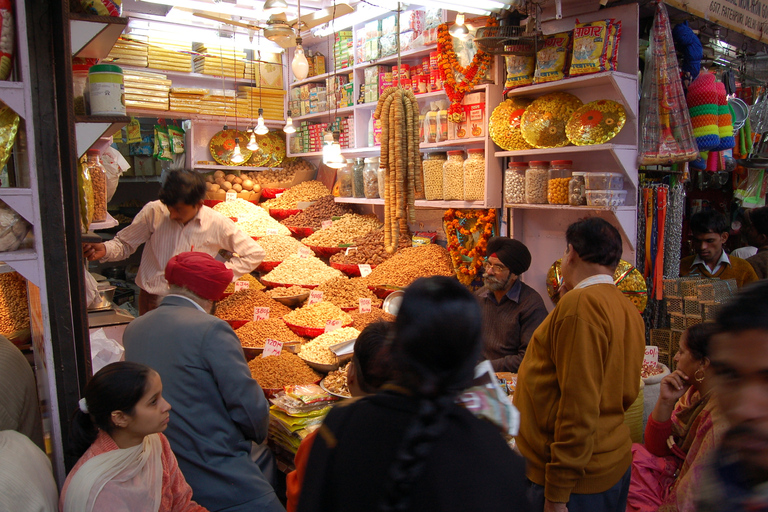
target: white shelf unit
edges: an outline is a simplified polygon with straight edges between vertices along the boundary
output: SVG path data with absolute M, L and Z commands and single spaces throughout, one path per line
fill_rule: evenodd
M 186 162 L 187 168 L 211 171 L 219 170 L 230 171 L 264 171 L 271 167 L 238 166 L 216 165 L 209 148 L 212 137 L 223 128 L 223 118 L 212 121 L 204 121 L 200 120 L 189 123 L 186 128 Z M 237 119 L 237 126 L 232 118 L 228 123 L 228 128 L 246 131 L 246 122 L 241 119 Z M 281 121 L 265 121 L 266 126 L 272 129 L 281 129 L 285 125 Z

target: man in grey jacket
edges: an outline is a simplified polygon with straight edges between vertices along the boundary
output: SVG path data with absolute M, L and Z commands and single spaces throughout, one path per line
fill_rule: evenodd
M 269 405 L 258 383 L 252 378 L 238 338 L 228 324 L 210 314 L 214 300 L 218 299 L 233 277 L 232 271 L 206 253 L 186 252 L 173 257 L 166 266 L 165 275 L 171 289 L 158 308 L 132 321 L 124 333 L 125 360 L 143 363 L 155 369 L 163 380 L 163 395 L 172 406 L 170 423 L 165 433 L 177 458 L 182 472 L 192 488 L 195 501 L 212 511 L 240 512 L 251 511 L 283 511 L 272 485 L 252 457 L 254 443 L 262 443 L 267 436 Z

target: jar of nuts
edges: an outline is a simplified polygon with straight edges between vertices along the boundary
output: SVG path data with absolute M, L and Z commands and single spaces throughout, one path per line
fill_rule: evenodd
M 463 162 L 464 172 L 464 195 L 463 197 L 465 201 L 483 201 L 485 189 L 485 157 L 483 148 L 474 148 L 468 150 L 468 158 Z
M 378 174 L 379 164 L 379 157 L 369 157 L 364 160 L 365 166 L 363 171 L 364 191 L 364 196 L 369 199 L 379 198 Z
M 348 159 L 345 166 L 337 171 L 337 181 L 339 184 L 339 197 L 353 197 L 354 193 L 354 180 L 353 161 Z
M 444 152 L 426 153 L 423 162 L 423 177 L 425 192 L 425 200 L 443 200 L 443 164 L 446 160 L 446 155 Z
M 579 206 L 586 205 L 587 203 L 585 191 L 585 172 L 574 172 L 569 182 L 569 193 L 568 198 L 570 206 Z
M 363 172 L 365 165 L 364 158 L 355 158 L 353 165 L 354 187 L 354 197 L 359 198 L 365 198 L 364 185 Z
M 568 185 L 571 177 L 572 161 L 568 160 L 553 160 L 550 165 L 548 182 L 547 187 L 547 195 L 548 203 L 562 205 L 568 204 Z
M 547 191 L 548 173 L 549 161 L 530 161 L 526 170 L 525 179 L 525 191 L 526 203 L 531 204 L 547 204 Z
M 525 193 L 525 175 L 528 164 L 524 162 L 509 162 L 508 167 L 505 172 L 504 179 L 504 204 L 520 204 L 526 202 Z
M 447 159 L 443 164 L 443 200 L 463 200 L 464 196 L 463 157 L 464 152 L 460 150 L 447 151 Z

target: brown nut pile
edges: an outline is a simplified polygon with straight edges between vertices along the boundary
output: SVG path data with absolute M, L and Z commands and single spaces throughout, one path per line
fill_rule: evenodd
M 260 205 L 266 210 L 273 209 L 296 209 L 299 202 L 315 201 L 331 193 L 325 185 L 318 181 L 313 180 L 300 183 L 284 192 L 280 197 L 268 200 Z
M 332 255 L 330 259 L 330 263 L 349 264 L 355 265 L 360 264 L 378 265 L 392 256 L 384 249 L 384 236 L 383 229 L 377 229 L 353 240 L 353 245 L 343 252 Z M 401 235 L 398 249 L 411 246 L 411 241 L 409 237 Z
M 266 254 L 264 260 L 268 262 L 281 262 L 291 256 L 297 254 L 300 247 L 305 246 L 300 242 L 291 236 L 277 235 L 267 235 L 262 237 L 258 240 L 258 244 L 263 248 Z
M 276 297 L 291 297 L 304 294 L 305 293 L 309 293 L 310 289 L 295 285 L 288 287 L 277 287 L 270 290 L 266 291 L 267 295 L 273 298 Z
M 267 338 L 276 340 L 285 343 L 298 341 L 303 342 L 308 341 L 305 338 L 298 336 L 290 330 L 282 319 L 276 318 L 269 318 L 265 320 L 251 321 L 236 330 L 235 332 L 244 347 L 263 348 Z
M 371 313 L 361 313 L 355 312 L 349 313 L 353 320 L 352 328 L 353 327 L 361 331 L 368 325 L 381 320 L 382 321 L 394 322 L 395 316 L 385 312 L 379 308 L 372 308 Z
M 254 277 L 250 274 L 245 274 L 236 281 L 249 282 L 249 289 L 262 290 L 264 289 L 264 286 Z M 225 293 L 234 293 L 235 289 L 235 283 L 230 283 L 225 290 Z
M 313 256 L 306 258 L 301 258 L 296 255 L 292 255 L 271 271 L 262 277 L 263 281 L 270 283 L 304 285 L 318 285 L 332 278 L 339 277 L 343 275 L 340 271 L 327 265 L 321 260 Z
M 327 301 L 341 308 L 359 308 L 359 298 L 370 298 L 373 307 L 380 307 L 382 302 L 367 286 L 361 278 L 356 278 L 350 279 L 346 277 L 339 277 L 325 282 L 316 289 L 323 292 L 323 301 Z
M 335 394 L 346 397 L 351 397 L 351 396 L 348 386 L 347 376 L 350 363 L 349 363 L 335 371 L 330 372 L 323 380 L 323 384 L 328 391 Z
M 337 360 L 337 356 L 329 349 L 330 346 L 350 340 L 356 339 L 360 333 L 357 329 L 351 328 L 343 328 L 327 333 L 321 335 L 303 345 L 299 349 L 298 356 L 305 360 L 321 364 L 336 364 Z
M 279 356 L 259 357 L 255 358 L 248 363 L 252 376 L 263 389 L 282 389 L 284 386 L 315 383 L 319 381 L 320 375 L 313 370 L 299 357 L 284 350 Z
M 348 213 L 352 213 L 352 209 L 347 205 L 340 203 L 336 203 L 332 195 L 327 195 L 319 199 L 314 203 L 299 213 L 289 216 L 280 223 L 286 226 L 308 228 L 315 230 L 321 229 L 322 222 L 330 219 L 335 216 L 341 216 Z
M 351 316 L 330 302 L 322 301 L 311 305 L 306 305 L 290 312 L 283 317 L 284 320 L 292 325 L 309 328 L 325 328 L 326 324 L 329 320 L 341 320 L 342 325 L 349 325 L 352 321 Z
M 15 332 L 28 328 L 30 323 L 26 282 L 24 278 L 19 274 L 14 272 L 0 274 L 0 334 L 8 336 Z
M 269 314 L 270 318 L 280 318 L 292 311 L 291 309 L 267 296 L 263 291 L 248 289 L 238 291 L 221 301 L 217 303 L 215 314 L 216 317 L 226 320 L 250 320 L 254 318 L 254 307 L 270 307 Z
M 433 275 L 451 276 L 455 275 L 449 253 L 441 246 L 434 244 L 429 244 L 420 246 L 404 248 L 395 253 L 392 257 L 376 267 L 369 276 L 365 278 L 367 284 L 373 286 L 389 285 L 401 287 L 407 286 L 420 277 L 435 276 Z
M 341 244 L 345 244 L 352 243 L 355 238 L 366 235 L 371 231 L 380 228 L 381 224 L 377 216 L 373 214 L 367 215 L 360 215 L 351 213 L 343 215 L 339 220 L 334 221 L 330 227 L 315 232 L 311 235 L 303 239 L 303 243 L 309 246 L 324 247 L 337 247 Z

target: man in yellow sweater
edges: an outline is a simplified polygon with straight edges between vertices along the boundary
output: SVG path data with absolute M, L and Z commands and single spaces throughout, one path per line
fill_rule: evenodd
M 703 278 L 735 279 L 738 287 L 759 280 L 753 266 L 745 260 L 734 256 L 730 256 L 722 249 L 729 236 L 729 224 L 727 218 L 722 213 L 712 210 L 703 210 L 691 216 L 690 223 L 693 244 L 696 254 L 682 259 L 680 265 L 680 276 L 699 276 Z
M 645 341 L 644 323 L 637 309 L 622 294 L 614 284 L 613 275 L 622 253 L 622 242 L 618 231 L 602 218 L 590 217 L 572 224 L 566 231 L 567 248 L 561 262 L 563 281 L 569 290 L 534 333 L 520 367 L 514 401 L 520 412 L 521 423 L 516 445 L 527 460 L 528 493 L 533 510 L 581 512 L 624 511 L 630 479 L 631 453 L 630 431 L 624 422 L 624 414 L 638 396 Z

